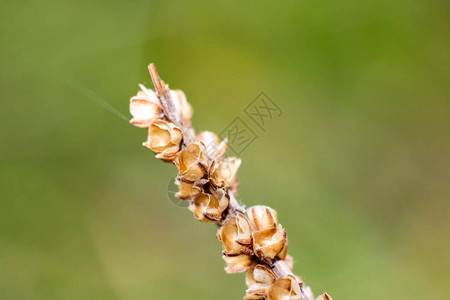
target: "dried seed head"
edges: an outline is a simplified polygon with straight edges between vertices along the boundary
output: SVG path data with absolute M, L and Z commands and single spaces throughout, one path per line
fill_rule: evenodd
M 151 90 L 144 89 L 146 91 L 139 91 L 136 96 L 132 97 L 130 100 L 130 104 L 129 108 L 130 112 L 133 117 L 130 121 L 130 123 L 138 127 L 147 127 L 155 120 L 160 116 L 161 112 L 161 108 L 160 103 L 155 93 Z
M 253 240 L 253 250 L 256 255 L 265 262 L 270 264 L 281 253 L 286 245 L 287 241 L 287 236 L 285 231 L 280 224 L 276 228 L 268 229 L 261 231 L 253 232 L 252 236 Z
M 207 160 L 204 153 L 204 146 L 200 143 L 192 143 L 183 150 L 179 155 L 175 161 L 175 165 L 176 165 L 180 172 L 178 176 L 178 179 L 185 182 L 195 182 L 205 176 L 207 168 Z
M 261 231 L 276 228 L 277 224 L 277 215 L 276 211 L 269 207 L 261 205 L 256 205 L 258 206 L 253 206 L 247 209 L 247 213 L 249 221 L 251 225 L 255 231 Z
M 296 280 L 294 276 L 290 275 L 286 277 L 280 278 L 276 280 L 274 284 L 273 283 L 268 292 L 268 300 L 301 300 L 301 291 L 299 283 Z
M 321 295 L 316 298 L 316 300 L 332 300 L 332 298 L 326 293 L 325 293 Z
M 275 281 L 275 276 L 271 269 L 265 265 L 259 264 L 247 270 L 246 278 L 246 282 L 248 289 L 246 290 L 246 294 L 245 299 L 264 299 L 264 296 L 266 296 L 270 287 Z
M 224 250 L 223 253 L 227 255 L 237 255 L 243 253 L 248 254 L 252 254 L 251 247 L 252 243 L 251 234 L 251 229 L 247 219 L 244 215 L 239 214 L 235 217 L 230 218 L 229 220 L 218 229 L 217 238 L 222 242 Z
M 156 120 L 149 126 L 148 135 L 148 139 L 143 145 L 154 151 L 157 154 L 156 157 L 164 160 L 169 161 L 174 159 L 178 153 L 180 149 L 180 143 L 182 139 L 182 133 L 180 129 L 173 124 L 162 120 Z
M 190 126 L 193 110 L 182 91 L 178 90 L 169 90 L 168 86 L 161 80 L 153 64 L 149 64 L 149 70 L 158 95 L 142 86 L 142 91 L 130 100 L 130 111 L 133 116 L 131 123 L 139 127 L 148 127 L 149 135 L 144 145 L 154 151 L 157 157 L 174 163 L 178 169 L 177 183 L 179 190 L 176 196 L 190 201 L 189 208 L 197 219 L 204 222 L 216 222 L 220 227 L 217 234 L 218 239 L 224 244 L 223 257 L 227 264 L 225 269 L 228 274 L 247 271 L 246 282 L 248 287 L 245 299 L 274 300 L 302 300 L 302 295 L 309 299 L 314 299 L 309 287 L 305 287 L 300 277 L 292 274 L 293 258 L 287 254 L 288 245 L 286 233 L 282 226 L 277 224 L 277 212 L 266 206 L 255 206 L 247 209 L 247 218 L 244 214 L 245 209 L 233 198 L 230 205 L 230 195 L 237 193 L 238 182 L 236 173 L 241 161 L 235 158 L 223 159 L 227 148 L 227 140 L 220 142 L 215 133 L 203 132 L 196 136 L 194 129 Z M 326 293 L 315 300 L 332 300 Z M 281 278 L 276 279 L 274 272 Z M 210 152 L 208 146 L 214 148 Z
M 241 159 L 233 157 L 229 157 L 219 162 L 213 161 L 210 168 L 210 173 L 211 183 L 215 186 L 220 188 L 227 187 L 227 188 L 232 184 L 236 177 L 237 171 L 241 163 Z
M 190 210 L 194 213 L 194 217 L 202 222 L 206 222 L 219 221 L 222 219 L 222 215 L 225 210 L 228 206 L 229 202 L 229 197 L 226 193 L 222 193 L 220 199 L 218 199 L 214 196 L 210 194 L 206 193 L 202 193 L 199 197 L 192 201 L 189 207 Z
M 193 113 L 193 109 L 191 105 L 189 104 L 183 91 L 179 90 L 170 90 L 170 95 L 174 102 L 174 104 L 177 110 L 180 114 L 183 120 L 187 125 L 191 125 L 191 120 Z
M 226 273 L 238 273 L 243 272 L 247 270 L 251 267 L 253 263 L 251 255 L 243 254 L 239 254 L 241 255 L 230 256 L 224 255 L 222 256 L 225 261 L 227 265 L 225 269 Z
M 181 182 L 183 181 L 177 181 L 177 185 L 179 186 L 179 191 L 175 195 L 177 198 L 187 200 L 192 200 L 197 198 L 200 196 L 202 189 L 199 187 L 191 183 Z

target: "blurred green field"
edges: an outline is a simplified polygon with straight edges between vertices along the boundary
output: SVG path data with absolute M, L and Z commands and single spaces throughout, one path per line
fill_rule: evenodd
M 289 234 L 290 253 L 295 259 L 295 269 L 317 294 L 327 291 L 336 299 L 449 299 L 450 295 L 450 29 L 448 1 L 222 1 L 80 1 L 3 1 L 0 5 L 1 118 L 0 129 L 0 299 L 10 300 L 47 299 L 241 299 L 245 291 L 244 275 L 225 275 L 214 225 L 198 223 L 187 209 L 177 207 L 167 199 L 167 185 L 176 173 L 174 167 L 154 159 L 151 151 L 141 146 L 147 131 L 133 127 L 99 102 L 101 98 L 128 118 L 128 102 L 141 82 L 151 87 L 146 65 L 154 61 L 164 80 L 173 88 L 182 88 L 195 109 L 194 125 L 198 131 L 207 129 L 220 132 L 263 90 L 283 109 L 284 114 L 269 124 L 266 132 L 258 131 L 259 138 L 242 154 L 240 199 L 248 205 L 264 204 L 277 208 L 279 219 Z

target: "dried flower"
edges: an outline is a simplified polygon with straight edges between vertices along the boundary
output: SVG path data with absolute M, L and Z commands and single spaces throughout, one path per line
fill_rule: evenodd
M 225 187 L 229 187 L 233 182 L 235 180 L 237 171 L 241 163 L 241 160 L 234 157 L 229 157 L 219 162 L 213 161 L 210 168 L 210 173 L 211 183 L 215 186 L 221 188 Z
M 155 120 L 161 115 L 161 108 L 160 103 L 155 93 L 151 90 L 144 89 L 146 91 L 139 91 L 136 96 L 132 97 L 130 100 L 130 107 L 129 105 L 130 112 L 133 117 L 130 121 L 130 123 L 138 127 L 147 127 Z
M 183 91 L 179 90 L 171 90 L 170 93 L 172 99 L 174 100 L 174 104 L 177 110 L 180 114 L 183 120 L 187 125 L 191 125 L 191 119 L 193 114 L 193 110 L 191 105 L 189 104 Z
M 251 233 L 251 229 L 247 219 L 244 215 L 239 214 L 235 217 L 230 218 L 227 222 L 220 227 L 217 234 L 217 238 L 223 243 L 223 247 L 224 249 L 223 253 L 227 255 L 237 255 L 242 253 L 247 254 L 252 254 L 251 246 L 252 242 Z
M 293 275 L 289 275 L 286 277 L 280 278 L 276 280 L 274 284 L 270 288 L 267 295 L 268 300 L 302 300 L 300 286 Z
M 253 251 L 262 260 L 269 264 L 277 257 L 283 259 L 287 256 L 287 239 L 285 230 L 283 229 L 281 225 L 277 225 L 277 215 L 276 211 L 266 206 L 259 205 L 251 207 L 247 210 L 248 219 L 254 231 L 252 232 L 253 244 Z
M 246 292 L 244 299 L 264 299 L 267 294 L 270 287 L 275 281 L 275 276 L 270 268 L 265 265 L 259 264 L 247 270 L 246 279 L 246 283 L 248 288 Z
M 179 186 L 179 191 L 174 195 L 178 198 L 185 200 L 192 200 L 197 198 L 201 195 L 202 189 L 199 187 L 191 183 L 181 182 L 183 181 L 177 181 L 177 185 Z
M 188 182 L 195 182 L 202 178 L 206 175 L 207 167 L 207 160 L 204 154 L 204 146 L 199 143 L 192 143 L 183 150 L 175 161 L 175 165 L 176 165 L 180 172 L 178 177 L 181 181 Z
M 199 133 L 198 133 L 196 137 L 196 140 L 203 143 L 206 146 L 207 150 L 210 144 L 211 146 L 212 147 L 216 147 L 219 145 L 220 141 L 216 134 L 212 132 L 208 131 L 203 131 Z
M 189 209 L 194 213 L 194 217 L 202 222 L 221 221 L 223 213 L 228 206 L 229 202 L 229 197 L 225 192 L 220 193 L 219 200 L 211 194 L 207 193 L 203 193 L 190 204 Z
M 174 159 L 178 153 L 180 149 L 180 143 L 182 139 L 182 133 L 180 129 L 173 124 L 162 120 L 156 120 L 149 126 L 148 135 L 148 139 L 143 145 L 154 151 L 157 154 L 156 157 L 164 160 L 169 161 Z
M 206 153 L 209 158 L 213 160 L 216 159 L 220 159 L 225 155 L 227 148 L 227 140 L 220 142 L 218 137 L 217 136 L 217 135 L 212 132 L 208 131 L 202 131 L 204 132 L 200 132 L 196 137 L 196 140 L 200 142 L 204 145 L 206 149 Z
M 223 255 L 223 259 L 224 259 L 227 265 L 225 269 L 226 273 L 238 273 L 243 272 L 247 270 L 251 267 L 253 263 L 252 256 L 250 255 L 245 254 L 241 254 L 239 255 Z
M 255 231 L 259 231 L 276 228 L 277 224 L 277 214 L 275 210 L 269 207 L 261 205 L 256 205 L 258 206 L 253 206 L 247 209 L 247 213 L 249 221 Z
M 270 264 L 282 252 L 286 245 L 287 241 L 287 236 L 285 231 L 280 224 L 276 228 L 268 229 L 261 231 L 253 232 L 252 236 L 253 240 L 253 250 L 256 255 L 261 259 L 267 263 Z
M 326 293 L 325 293 L 321 295 L 316 298 L 316 300 L 332 300 L 332 298 Z

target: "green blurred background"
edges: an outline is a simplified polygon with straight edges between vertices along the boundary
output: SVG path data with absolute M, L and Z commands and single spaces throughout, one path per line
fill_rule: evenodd
M 264 204 L 275 207 L 290 237 L 290 253 L 295 259 L 295 269 L 317 294 L 327 291 L 336 299 L 450 299 L 450 266 L 450 54 L 449 1 L 211 1 L 80 1 L 2 1 L 1 6 L 0 214 L 0 299 L 241 299 L 245 291 L 244 275 L 225 275 L 214 225 L 198 223 L 189 211 L 175 206 L 167 197 L 167 185 L 175 174 L 175 167 L 158 161 L 142 144 L 147 131 L 133 127 L 107 107 L 111 105 L 128 118 L 128 99 L 138 91 L 138 82 L 151 86 L 146 65 L 155 62 L 163 79 L 174 88 L 182 88 L 195 109 L 195 129 L 221 132 L 261 90 L 267 93 L 285 112 L 267 126 L 267 132 L 258 131 L 259 138 L 242 155 L 240 199 L 247 205 Z

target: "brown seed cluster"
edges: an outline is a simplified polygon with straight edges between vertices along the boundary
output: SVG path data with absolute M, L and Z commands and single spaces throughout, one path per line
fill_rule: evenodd
M 222 255 L 226 263 L 225 271 L 229 273 L 247 272 L 246 277 L 247 290 L 244 299 L 292 300 L 296 299 L 314 300 L 311 291 L 298 276 L 292 274 L 292 257 L 287 254 L 288 245 L 286 232 L 278 221 L 276 211 L 270 207 L 259 205 L 244 209 L 238 205 L 234 197 L 238 190 L 237 172 L 242 160 L 234 157 L 226 157 L 227 141 L 221 141 L 214 133 L 206 131 L 195 134 L 191 124 L 193 110 L 182 91 L 169 89 L 160 79 L 153 65 L 149 65 L 150 71 L 157 93 L 142 86 L 140 91 L 130 101 L 131 124 L 148 130 L 148 137 L 144 145 L 155 153 L 156 157 L 164 161 L 173 163 L 179 171 L 176 180 L 179 190 L 175 196 L 189 202 L 189 207 L 195 218 L 202 222 L 214 222 L 219 226 L 217 237 L 223 247 Z M 318 297 L 319 300 L 330 300 L 329 295 L 325 294 Z M 281 264 L 286 268 L 276 267 Z

